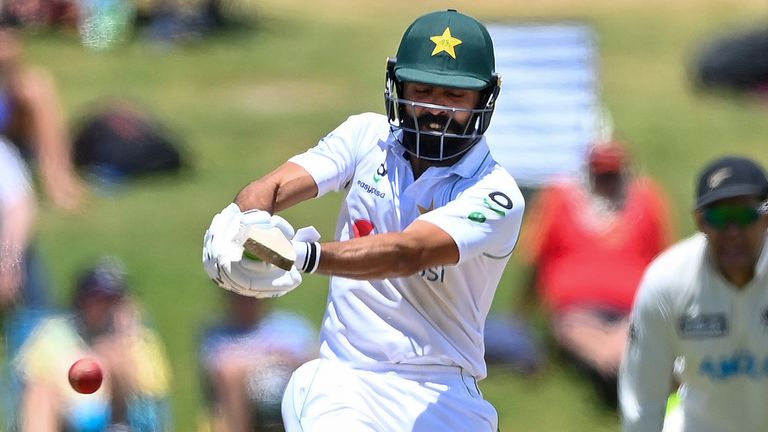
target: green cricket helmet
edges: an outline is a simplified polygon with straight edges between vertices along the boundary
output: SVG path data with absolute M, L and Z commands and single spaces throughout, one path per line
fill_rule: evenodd
M 460 155 L 477 143 L 488 128 L 500 87 L 500 77 L 494 71 L 494 54 L 492 40 L 485 26 L 473 18 L 451 9 L 427 14 L 414 21 L 405 32 L 395 58 L 388 59 L 385 92 L 387 116 L 394 131 L 401 131 L 401 142 L 407 151 L 419 158 L 431 160 L 445 160 Z M 411 82 L 437 86 L 481 91 L 481 103 L 474 109 L 466 109 L 436 105 L 403 99 L 403 82 Z M 420 126 L 420 119 L 408 111 L 406 107 L 438 108 L 448 113 L 442 120 L 442 130 L 426 129 Z M 456 112 L 470 112 L 470 120 L 465 124 L 455 121 Z

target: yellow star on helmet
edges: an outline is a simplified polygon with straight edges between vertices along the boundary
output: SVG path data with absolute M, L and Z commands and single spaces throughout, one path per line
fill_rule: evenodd
M 452 36 L 449 27 L 446 28 L 442 35 L 438 35 L 430 37 L 430 40 L 435 43 L 435 47 L 431 55 L 433 56 L 441 52 L 445 52 L 453 58 L 456 59 L 456 55 L 454 47 L 462 43 L 462 41 Z

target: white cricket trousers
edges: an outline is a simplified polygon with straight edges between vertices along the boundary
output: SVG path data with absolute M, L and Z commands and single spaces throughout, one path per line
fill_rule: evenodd
M 482 397 L 475 380 L 460 368 L 447 366 L 394 366 L 383 370 L 355 369 L 341 362 L 317 359 L 305 363 L 293 373 L 282 401 L 282 414 L 286 432 L 334 432 L 343 431 L 366 432 L 447 432 L 456 431 L 479 432 L 496 432 L 498 428 L 498 416 L 494 407 Z

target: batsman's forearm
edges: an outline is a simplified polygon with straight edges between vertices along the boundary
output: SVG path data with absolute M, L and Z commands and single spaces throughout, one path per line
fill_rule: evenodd
M 321 245 L 320 261 L 317 273 L 333 275 L 362 280 L 409 276 L 431 265 L 424 253 L 423 248 L 400 233 L 383 234 L 363 237 L 340 242 L 328 242 Z
M 234 202 L 240 207 L 241 211 L 246 211 L 254 209 L 264 210 L 273 214 L 277 211 L 278 197 L 277 197 L 279 185 L 261 179 L 252 182 L 240 191 L 235 198 Z
M 265 176 L 252 182 L 239 192 L 234 201 L 242 211 L 254 209 L 264 210 L 273 214 L 280 211 L 317 196 L 318 190 L 313 178 L 301 167 L 293 163 L 287 162 Z
M 418 259 L 414 250 L 397 242 L 387 241 L 391 233 L 374 236 L 366 237 L 340 242 L 323 243 L 318 272 L 324 274 L 341 276 L 356 279 L 377 279 L 409 275 L 417 271 L 417 267 L 413 265 Z

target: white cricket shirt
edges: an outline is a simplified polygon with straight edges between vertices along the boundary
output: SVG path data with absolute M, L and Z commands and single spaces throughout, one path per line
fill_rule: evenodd
M 17 201 L 21 198 L 27 196 L 32 193 L 30 177 L 25 165 L 17 149 L 11 144 L 0 138 L 0 206 L 5 207 L 9 206 Z
M 681 404 L 685 432 L 763 432 L 768 430 L 768 252 L 765 246 L 758 262 L 754 279 L 740 290 L 728 283 L 714 267 L 706 247 L 706 237 L 699 233 L 677 244 L 661 255 L 648 267 L 640 286 L 633 311 L 629 345 L 620 374 L 620 394 L 624 432 L 661 431 L 666 400 L 669 393 L 674 369 L 681 383 Z
M 327 307 L 321 330 L 321 357 L 346 362 L 354 367 L 376 369 L 400 365 L 444 365 L 461 367 L 479 380 L 487 374 L 484 359 L 483 328 L 497 285 L 518 238 L 525 203 L 516 182 L 491 156 L 484 139 L 471 148 L 458 163 L 449 167 L 431 167 L 415 181 L 404 150 L 391 132 L 386 116 L 367 113 L 351 117 L 319 142 L 317 146 L 289 160 L 305 168 L 314 178 L 322 195 L 331 191 L 347 191 L 335 230 L 338 241 L 362 235 L 402 231 L 417 219 L 433 223 L 452 236 L 460 251 L 458 265 L 429 268 L 408 277 L 363 281 L 331 276 Z

